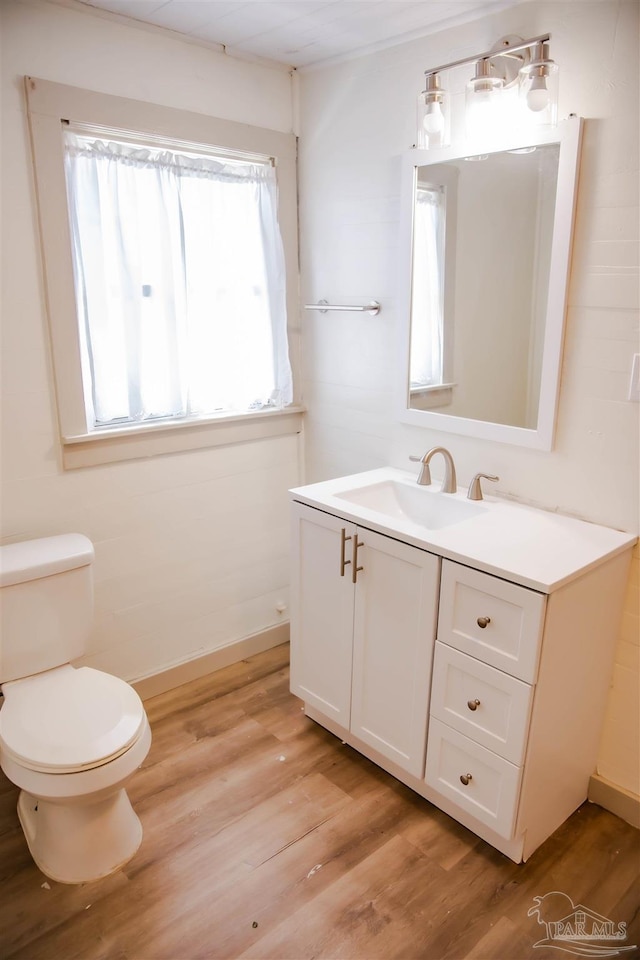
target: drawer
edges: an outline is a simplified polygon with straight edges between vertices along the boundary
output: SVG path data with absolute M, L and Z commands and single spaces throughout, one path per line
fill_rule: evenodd
M 533 687 L 526 683 L 485 664 L 442 643 L 436 643 L 431 699 L 431 713 L 435 717 L 514 764 L 522 763 L 526 746 L 528 726 L 532 700 Z
M 500 757 L 432 717 L 430 724 L 425 777 L 426 783 L 468 813 L 506 839 L 512 839 L 516 818 L 522 768 Z
M 530 683 L 535 681 L 543 626 L 546 597 L 534 591 L 449 561 L 443 561 L 438 634 L 439 640 L 520 679 Z

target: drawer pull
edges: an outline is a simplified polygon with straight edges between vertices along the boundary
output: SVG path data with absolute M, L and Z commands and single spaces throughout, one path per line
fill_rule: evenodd
M 469 700 L 467 703 L 468 709 L 472 711 L 476 711 L 481 702 L 478 698 L 473 700 Z
M 363 566 L 358 566 L 358 549 L 366 545 L 358 539 L 358 536 L 356 532 L 353 547 L 353 554 L 352 577 L 352 583 L 357 584 L 357 574 L 364 569 Z
M 482 629 L 486 629 L 487 625 L 491 623 L 491 617 L 477 617 L 477 625 Z
M 340 576 L 345 577 L 345 569 L 347 565 L 351 564 L 351 560 L 346 560 L 345 555 L 345 550 L 346 542 L 351 540 L 351 536 L 346 536 L 346 528 L 341 528 L 341 545 L 340 568 Z
M 463 785 L 467 786 L 472 779 L 473 779 L 472 774 L 468 773 L 460 776 L 460 780 Z

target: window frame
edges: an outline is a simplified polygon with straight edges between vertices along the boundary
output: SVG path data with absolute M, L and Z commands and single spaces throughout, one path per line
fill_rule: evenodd
M 301 431 L 301 410 L 298 399 L 298 287 L 296 159 L 297 145 L 294 135 L 155 104 L 104 94 L 26 76 L 25 84 L 37 197 L 47 309 L 54 371 L 59 429 L 65 468 L 209 446 Z M 201 145 L 206 149 L 274 157 L 278 178 L 278 216 L 285 256 L 287 280 L 287 330 L 294 387 L 294 404 L 279 410 L 183 418 L 95 430 L 89 427 L 84 391 L 65 174 L 62 130 L 64 122 L 127 131 L 138 137 Z

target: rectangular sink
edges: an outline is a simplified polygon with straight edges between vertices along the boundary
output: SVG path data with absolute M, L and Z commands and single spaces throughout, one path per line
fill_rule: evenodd
M 333 493 L 336 497 L 382 514 L 386 517 L 407 520 L 433 530 L 439 529 L 463 522 L 483 514 L 486 508 L 480 504 L 460 498 L 453 494 L 443 494 L 428 487 L 408 484 L 391 480 L 376 483 Z

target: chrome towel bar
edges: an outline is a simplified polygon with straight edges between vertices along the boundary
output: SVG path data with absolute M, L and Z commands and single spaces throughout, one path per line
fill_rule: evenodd
M 380 311 L 381 307 L 380 302 L 373 300 L 368 304 L 363 306 L 357 305 L 334 305 L 330 304 L 325 300 L 321 300 L 316 304 L 305 304 L 303 309 L 310 310 L 317 310 L 322 313 L 332 311 L 367 312 L 372 315 L 376 315 Z

